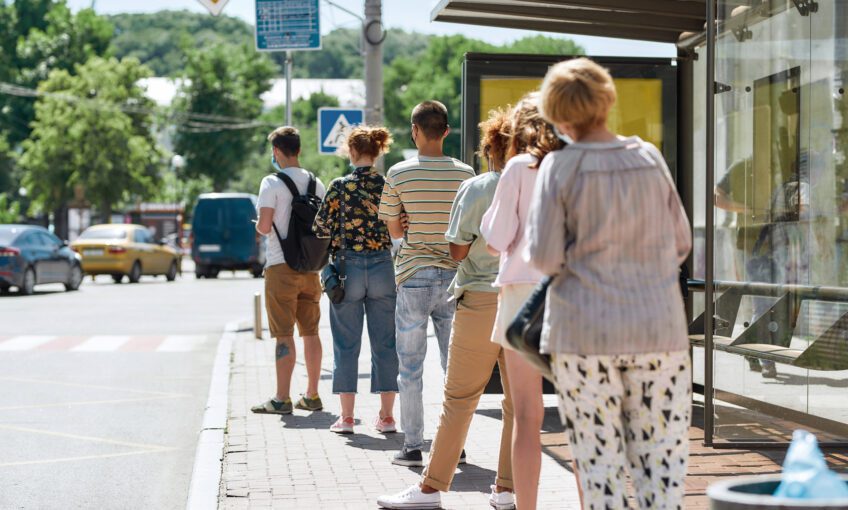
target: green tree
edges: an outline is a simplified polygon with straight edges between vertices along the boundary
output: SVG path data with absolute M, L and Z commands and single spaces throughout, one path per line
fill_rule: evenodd
M 301 136 L 301 155 L 299 159 L 302 166 L 311 171 L 325 184 L 342 175 L 348 168 L 347 161 L 335 155 L 319 155 L 318 150 L 318 140 L 317 113 L 319 108 L 339 106 L 338 98 L 321 92 L 312 94 L 309 98 L 294 101 L 292 109 L 292 123 L 299 128 Z M 285 117 L 285 106 L 279 106 L 263 114 L 261 119 L 269 125 L 267 131 L 257 132 L 253 142 L 254 149 L 241 177 L 232 184 L 235 191 L 256 193 L 261 179 L 273 170 L 270 160 L 271 148 L 267 141 L 267 133 L 276 125 L 283 125 Z
M 132 13 L 112 15 L 108 18 L 115 26 L 115 36 L 111 42 L 110 50 L 119 58 L 135 57 L 152 69 L 156 76 L 178 76 L 182 74 L 186 48 L 201 48 L 225 44 L 253 44 L 253 28 L 241 19 L 225 15 L 211 17 L 207 14 L 168 10 L 154 13 Z
M 35 87 L 48 76 L 51 71 L 58 69 L 73 73 L 77 64 L 85 63 L 90 57 L 105 54 L 114 29 L 106 19 L 98 15 L 91 9 L 83 9 L 73 14 L 64 1 L 42 0 L 19 0 L 0 14 L 0 28 L 5 33 L 0 38 L 6 58 L 0 56 L 0 67 L 8 60 L 6 71 L 0 70 L 0 78 L 27 87 Z M 10 142 L 15 145 L 29 136 L 34 115 L 33 102 L 31 98 L 0 96 L 0 131 L 6 131 Z M 15 41 L 14 51 L 9 47 L 11 39 Z
M 0 224 L 11 224 L 20 222 L 25 215 L 22 212 L 21 204 L 12 200 L 7 194 L 0 193 Z
M 254 120 L 261 114 L 263 105 L 260 96 L 270 89 L 275 66 L 264 54 L 257 54 L 253 48 L 247 45 L 236 46 L 220 45 L 205 49 L 188 51 L 183 84 L 173 108 L 177 114 L 203 114 L 221 117 Z M 214 122 L 207 119 L 202 121 L 195 120 L 177 125 L 175 137 L 175 152 L 182 155 L 186 162 L 182 175 L 191 178 L 209 176 L 216 191 L 223 191 L 230 181 L 240 175 L 248 158 L 257 129 L 267 131 L 264 126 L 246 129 L 236 129 L 239 125 L 231 121 Z
M 24 183 L 36 205 L 46 211 L 54 211 L 58 233 L 63 233 L 65 226 L 62 220 L 67 202 L 81 191 L 86 199 L 96 205 L 103 220 L 108 222 L 114 204 L 149 196 L 158 180 L 158 168 L 162 158 L 150 131 L 152 103 L 137 84 L 140 79 L 150 76 L 151 72 L 134 59 L 117 60 L 96 57 L 77 67 L 74 74 L 61 70 L 54 70 L 38 89 L 46 94 L 36 102 L 32 136 L 24 142 L 19 164 L 25 170 Z

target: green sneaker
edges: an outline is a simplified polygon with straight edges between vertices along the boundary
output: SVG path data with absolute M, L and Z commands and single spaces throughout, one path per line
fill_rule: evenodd
M 261 404 L 251 407 L 251 412 L 258 414 L 278 414 L 282 415 L 291 414 L 293 410 L 293 406 L 290 398 L 283 402 L 278 402 L 272 398 Z
M 296 409 L 311 411 L 319 411 L 323 409 L 323 405 L 321 399 L 317 394 L 313 399 L 309 397 L 304 393 L 295 405 Z

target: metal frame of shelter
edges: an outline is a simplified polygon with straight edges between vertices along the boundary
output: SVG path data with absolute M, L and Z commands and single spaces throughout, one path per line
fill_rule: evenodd
M 694 89 L 701 86 L 716 92 L 715 69 L 716 40 L 720 32 L 740 30 L 728 22 L 717 25 L 717 0 L 441 0 L 432 11 L 431 20 L 436 21 L 661 42 L 674 43 L 678 50 L 677 69 L 676 170 L 678 189 L 688 214 L 692 217 L 694 167 L 693 163 Z M 705 201 L 705 281 L 695 285 L 696 289 L 705 292 L 705 311 L 697 322 L 703 333 L 701 340 L 705 349 L 704 384 L 704 445 L 715 447 L 748 448 L 786 447 L 784 442 L 714 442 L 714 400 L 718 394 L 724 399 L 729 396 L 715 388 L 713 354 L 715 350 L 714 325 L 716 287 L 714 265 L 714 187 L 716 104 L 714 94 L 706 95 L 706 168 L 704 197 Z M 697 46 L 705 46 L 706 79 L 704 84 L 694 84 L 694 60 L 698 58 L 694 51 Z M 498 66 L 495 56 L 469 56 L 465 66 L 477 67 L 476 76 L 484 72 L 478 67 L 493 64 L 501 73 L 510 71 Z M 463 133 L 479 116 L 479 107 L 463 105 Z M 528 58 L 528 67 L 548 66 L 553 59 L 545 57 Z M 797 412 L 795 417 L 817 425 L 828 425 L 828 421 Z M 746 400 L 746 404 L 768 412 L 770 403 Z M 737 5 L 750 5 L 750 0 L 723 1 L 724 8 L 732 8 Z M 465 139 L 463 143 L 463 157 L 468 161 L 473 144 Z M 821 446 L 845 448 L 845 443 L 825 443 Z M 848 429 L 845 424 L 833 422 L 842 434 Z M 746 17 L 747 21 L 758 14 L 755 9 Z M 463 81 L 464 91 L 475 84 Z M 692 304 L 688 299 L 687 307 L 691 318 Z M 687 266 L 692 267 L 691 254 Z

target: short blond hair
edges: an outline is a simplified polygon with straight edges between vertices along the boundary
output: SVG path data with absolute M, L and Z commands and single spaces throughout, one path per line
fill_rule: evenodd
M 616 99 L 616 91 L 611 75 L 606 69 L 587 58 L 576 58 L 556 64 L 549 69 L 542 84 L 540 109 L 544 117 L 553 124 L 568 123 L 574 126 L 577 130 L 582 131 L 606 121 L 609 112 Z

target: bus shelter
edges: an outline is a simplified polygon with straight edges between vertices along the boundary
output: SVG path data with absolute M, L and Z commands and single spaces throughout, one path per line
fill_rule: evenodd
M 637 134 L 657 144 L 667 158 L 692 223 L 695 245 L 687 266 L 691 277 L 687 302 L 694 367 L 693 384 L 703 391 L 705 443 L 717 447 L 785 445 L 796 427 L 815 431 L 824 445 L 848 444 L 848 99 L 844 90 L 848 79 L 848 0 L 442 0 L 432 11 L 433 21 L 439 21 L 674 43 L 679 57 L 673 60 L 598 58 L 612 73 L 619 90 L 618 112 L 613 117 L 613 129 L 623 134 Z M 538 84 L 550 64 L 560 59 L 536 56 L 468 54 L 463 68 L 463 159 L 472 164 L 477 124 L 491 108 L 507 105 Z

